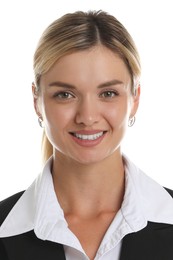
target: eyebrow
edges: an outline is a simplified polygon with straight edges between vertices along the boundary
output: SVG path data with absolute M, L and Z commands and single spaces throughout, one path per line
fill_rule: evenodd
M 58 87 L 62 87 L 71 89 L 75 89 L 75 86 L 70 84 L 59 81 L 55 81 L 57 82 L 53 82 L 48 85 L 50 87 L 54 87 L 54 86 Z
M 74 85 L 67 83 L 59 81 L 56 81 L 51 83 L 47 86 L 52 87 L 61 87 L 71 89 L 76 89 L 76 87 Z M 125 84 L 122 81 L 115 79 L 113 80 L 99 84 L 97 87 L 98 88 L 102 88 L 111 86 L 116 85 Z
M 116 79 L 114 80 L 103 83 L 98 86 L 98 88 L 102 88 L 111 86 L 116 85 L 124 84 L 125 83 L 119 80 Z

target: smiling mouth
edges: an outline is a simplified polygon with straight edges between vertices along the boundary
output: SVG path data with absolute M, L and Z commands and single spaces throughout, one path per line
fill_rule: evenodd
M 87 140 L 92 141 L 97 139 L 104 135 L 106 132 L 107 131 L 102 131 L 100 132 L 99 132 L 95 134 L 85 134 L 71 133 L 72 135 L 81 140 Z

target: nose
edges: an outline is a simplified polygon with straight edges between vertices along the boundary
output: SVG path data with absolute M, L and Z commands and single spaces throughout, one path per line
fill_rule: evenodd
M 99 121 L 100 117 L 100 113 L 98 104 L 97 104 L 96 100 L 94 100 L 89 97 L 80 101 L 80 102 L 77 109 L 76 117 L 75 119 L 77 124 L 82 124 L 86 126 L 91 126 Z

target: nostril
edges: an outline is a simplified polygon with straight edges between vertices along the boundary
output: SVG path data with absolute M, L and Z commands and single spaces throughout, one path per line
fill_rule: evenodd
M 81 110 L 76 116 L 76 119 L 75 120 L 77 124 L 84 124 L 82 125 L 90 126 L 99 121 L 98 119 L 98 115 L 95 114 L 97 113 L 89 113 L 86 111 L 82 112 Z
M 86 126 L 91 126 L 95 123 L 99 121 L 100 113 L 98 104 L 96 98 L 91 95 L 87 95 L 83 98 L 82 98 L 78 104 L 78 107 L 76 112 L 76 116 L 75 120 L 77 124 L 82 124 Z

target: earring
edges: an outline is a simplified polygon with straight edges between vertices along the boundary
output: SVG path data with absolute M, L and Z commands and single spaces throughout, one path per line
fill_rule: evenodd
M 41 128 L 44 128 L 43 124 L 43 120 L 41 116 L 38 117 L 38 122 Z
M 131 127 L 134 125 L 136 119 L 134 115 L 133 117 L 129 118 L 128 126 Z

